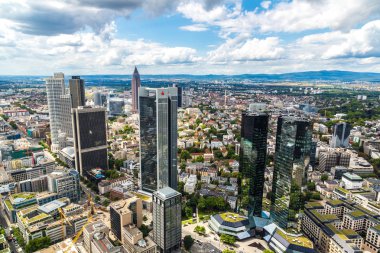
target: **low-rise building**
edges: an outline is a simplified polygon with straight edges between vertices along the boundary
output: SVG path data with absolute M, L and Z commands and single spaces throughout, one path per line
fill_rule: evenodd
M 355 174 L 351 173 L 344 173 L 342 177 L 341 185 L 346 189 L 348 190 L 361 189 L 363 185 L 363 179 L 359 176 Z

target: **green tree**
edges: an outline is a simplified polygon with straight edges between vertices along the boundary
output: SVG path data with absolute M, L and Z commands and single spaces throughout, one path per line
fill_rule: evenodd
M 327 180 L 328 180 L 328 175 L 326 174 L 322 174 L 321 177 L 321 181 L 323 181 L 323 182 Z
M 100 198 L 98 195 L 96 195 L 94 200 L 95 200 L 96 203 L 99 203 L 101 199 Z
M 194 228 L 194 232 L 195 232 L 201 235 L 205 235 L 206 234 L 206 230 L 204 226 L 197 226 Z
M 189 151 L 185 150 L 182 150 L 180 155 L 180 159 L 181 161 L 184 160 L 191 159 L 191 155 Z
M 189 251 L 191 248 L 194 242 L 194 239 L 190 236 L 192 235 L 186 235 L 184 238 L 184 246 L 187 251 Z
M 178 181 L 177 190 L 177 191 L 181 193 L 183 196 L 184 194 L 184 187 L 185 183 L 181 181 L 179 183 Z
M 106 199 L 105 199 L 102 204 L 102 205 L 106 207 L 111 203 L 110 200 Z
M 197 156 L 195 160 L 195 162 L 204 162 L 204 157 L 202 156 Z
M 233 236 L 231 235 L 223 234 L 220 236 L 220 240 L 225 243 L 230 245 L 234 245 L 236 241 L 236 238 Z
M 186 215 L 188 218 L 192 217 L 193 213 L 193 209 L 191 207 L 187 207 L 186 205 L 185 210 Z
M 199 199 L 197 207 L 199 208 L 197 209 L 204 210 L 206 207 L 206 201 L 204 197 L 202 195 Z
M 147 225 L 143 224 L 142 224 L 140 228 L 140 231 L 143 233 L 143 237 L 149 236 L 148 235 L 151 230 Z
M 315 187 L 316 187 L 314 182 L 308 182 L 307 185 L 307 189 L 310 191 L 315 191 Z
M 221 252 L 223 253 L 236 253 L 236 251 L 228 249 L 226 249 Z
M 50 237 L 40 237 L 42 238 L 37 238 L 29 241 L 29 242 L 25 247 L 25 251 L 28 253 L 30 253 L 38 251 L 38 250 L 46 248 L 50 246 L 51 245 L 51 241 Z
M 25 248 L 25 241 L 23 237 L 23 235 L 18 227 L 14 227 L 16 228 L 13 228 L 13 233 L 17 241 L 22 248 Z

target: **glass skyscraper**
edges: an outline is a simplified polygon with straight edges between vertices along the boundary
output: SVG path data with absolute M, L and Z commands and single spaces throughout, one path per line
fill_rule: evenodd
M 276 139 L 275 162 L 273 180 L 272 195 L 271 216 L 274 222 L 283 228 L 287 228 L 290 222 L 294 220 L 296 214 L 302 206 L 302 192 L 307 182 L 307 171 L 310 161 L 310 157 L 312 138 L 312 127 L 311 122 L 305 119 L 285 116 L 280 116 L 278 119 Z
M 267 142 L 268 128 L 268 123 L 269 115 L 265 113 L 242 113 L 240 157 L 240 170 L 244 176 L 244 180 L 249 184 L 248 198 L 249 197 L 248 209 L 250 222 L 253 224 L 253 216 L 257 216 L 261 217 L 264 180 L 264 176 L 266 165 Z
M 349 137 L 351 129 L 351 128 L 350 124 L 343 122 L 335 125 L 334 125 L 332 138 L 331 141 L 331 147 L 336 148 L 347 148 L 349 144 Z
M 69 81 L 69 88 L 71 97 L 72 107 L 72 108 L 76 108 L 80 106 L 85 106 L 85 95 L 84 80 L 79 77 L 81 76 L 72 76 L 72 77 Z
M 140 133 L 140 156 L 141 186 L 142 190 L 151 193 L 161 188 L 168 186 L 174 189 L 177 189 L 177 88 L 174 87 L 153 89 L 140 87 L 139 92 Z
M 138 103 L 139 93 L 138 93 L 141 82 L 139 73 L 137 69 L 137 67 L 135 67 L 132 78 L 131 82 L 132 96 L 132 111 L 136 112 L 138 109 Z

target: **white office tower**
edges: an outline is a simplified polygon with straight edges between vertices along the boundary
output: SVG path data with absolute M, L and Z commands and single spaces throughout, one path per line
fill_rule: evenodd
M 60 132 L 65 134 L 67 138 L 72 138 L 73 136 L 73 128 L 72 124 L 71 109 L 72 105 L 71 104 L 71 95 L 69 94 L 65 94 L 60 97 L 59 111 L 59 115 L 60 129 L 59 127 Z
M 60 110 L 61 97 L 65 92 L 64 73 L 54 73 L 54 76 L 45 79 L 47 95 L 50 123 L 50 132 L 52 145 L 51 146 L 51 150 L 54 152 L 58 152 L 60 147 L 58 138 L 60 126 Z

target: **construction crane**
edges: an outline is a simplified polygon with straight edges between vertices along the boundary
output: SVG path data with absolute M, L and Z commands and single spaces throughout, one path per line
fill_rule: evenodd
M 83 233 L 84 227 L 86 226 L 93 221 L 93 216 L 96 212 L 96 208 L 92 200 L 91 194 L 90 196 L 88 193 L 87 198 L 87 203 L 90 208 L 90 210 L 88 213 L 88 219 L 87 221 L 72 239 L 72 242 L 67 246 L 65 250 L 63 250 L 64 253 L 68 253 L 70 248 L 75 244 Z M 61 219 L 62 221 L 66 220 L 72 227 L 72 225 L 60 207 L 59 211 L 61 216 Z M 64 227 L 62 223 L 62 227 L 64 230 Z

